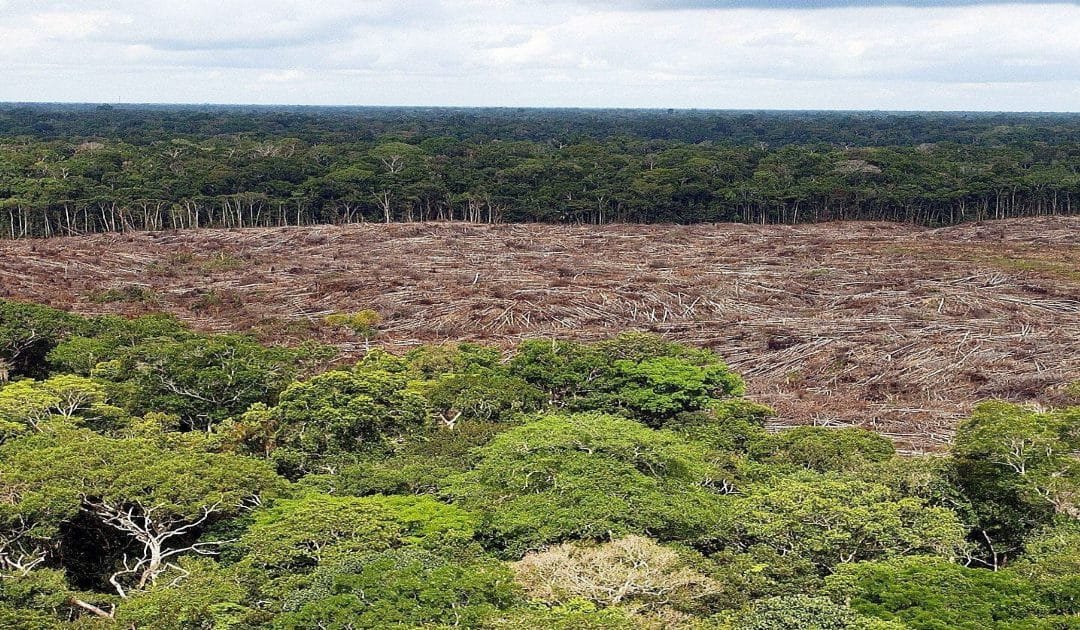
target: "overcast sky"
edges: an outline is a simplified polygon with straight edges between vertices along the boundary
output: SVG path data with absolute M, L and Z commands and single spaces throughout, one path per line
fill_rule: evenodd
M 828 109 L 924 109 L 1080 111 L 1080 5 L 1076 2 L 993 2 L 970 0 L 564 0 L 528 2 L 520 0 L 188 0 L 167 2 L 151 0 L 0 0 L 0 101 L 156 102 L 215 103 Z

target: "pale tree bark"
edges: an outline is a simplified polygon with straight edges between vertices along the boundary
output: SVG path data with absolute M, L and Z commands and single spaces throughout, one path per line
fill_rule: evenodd
M 396 174 L 404 170 L 405 164 L 405 156 L 396 154 L 379 157 L 380 161 L 390 174 Z
M 384 215 L 385 223 L 389 224 L 391 222 L 392 214 L 392 210 L 391 193 L 388 191 L 384 191 L 375 195 L 376 200 Z
M 31 527 L 21 516 L 17 525 L 12 529 L 0 535 L 0 578 L 22 577 L 28 575 L 32 570 L 45 561 L 47 554 L 45 549 L 31 543 L 28 539 Z
M 187 573 L 170 559 L 187 552 L 203 555 L 217 555 L 220 546 L 230 541 L 200 542 L 174 547 L 169 546 L 171 540 L 193 533 L 221 508 L 219 503 L 202 507 L 199 516 L 192 519 L 161 514 L 158 507 L 147 507 L 137 503 L 129 506 L 112 505 L 102 500 L 86 500 L 82 509 L 100 519 L 102 523 L 135 539 L 142 546 L 137 558 L 124 557 L 124 568 L 114 573 L 109 580 L 121 598 L 127 598 L 129 590 L 141 590 L 155 583 L 159 576 L 170 570 L 176 571 L 182 577 Z M 134 576 L 134 583 L 125 584 L 124 576 Z
M 110 607 L 110 610 L 108 611 L 75 597 L 70 597 L 69 602 L 74 605 L 90 612 L 96 616 L 107 619 L 111 619 L 114 618 L 115 612 L 115 606 Z

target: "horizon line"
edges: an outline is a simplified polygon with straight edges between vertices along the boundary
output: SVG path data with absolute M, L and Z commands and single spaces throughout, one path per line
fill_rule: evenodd
M 336 109 L 426 109 L 465 110 L 597 111 L 701 112 L 811 113 L 867 113 L 890 114 L 975 114 L 1080 115 L 1080 110 L 1005 110 L 983 109 L 875 109 L 841 108 L 797 108 L 789 109 L 764 107 L 756 108 L 691 107 L 679 106 L 618 106 L 543 105 L 443 105 L 398 104 L 390 105 L 366 104 L 247 103 L 201 102 L 104 101 L 0 101 L 0 108 L 27 106 L 48 106 L 53 105 L 107 107 L 166 107 L 261 108 L 265 109 L 282 108 Z

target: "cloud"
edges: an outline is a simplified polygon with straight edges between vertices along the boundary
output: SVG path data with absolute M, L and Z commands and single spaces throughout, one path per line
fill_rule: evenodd
M 126 9 L 134 17 L 125 28 L 116 30 L 109 34 L 109 41 L 144 44 L 157 49 L 178 51 L 255 50 L 325 44 L 344 41 L 352 36 L 354 30 L 365 25 L 380 25 L 392 17 L 395 9 L 393 3 L 377 1 L 359 3 L 321 2 L 318 10 L 311 10 L 307 4 L 280 0 L 225 2 L 206 0 L 190 0 L 183 3 L 163 3 L 150 9 L 131 4 Z
M 270 83 L 295 83 L 305 78 L 305 72 L 295 69 L 290 69 L 281 71 L 265 72 L 259 75 L 257 80 L 261 82 Z
M 840 8 L 878 8 L 901 7 L 919 8 L 964 7 L 984 5 L 1017 4 L 1080 4 L 1080 0 L 598 0 L 589 4 L 604 4 L 608 6 L 635 9 L 660 10 L 713 9 L 793 9 L 806 10 Z
M 1016 109 L 1075 109 L 1080 97 L 1080 7 L 1077 3 L 899 2 L 720 0 L 555 0 L 550 3 L 502 0 L 321 0 L 318 5 L 298 0 L 193 0 L 183 3 L 150 3 L 132 0 L 66 2 L 9 0 L 0 18 L 0 100 L 105 100 L 209 102 L 297 102 L 317 104 L 542 105 L 693 107 Z

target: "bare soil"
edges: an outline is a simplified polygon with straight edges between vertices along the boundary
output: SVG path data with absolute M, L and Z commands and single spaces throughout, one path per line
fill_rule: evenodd
M 955 423 L 979 400 L 998 398 L 1048 405 L 1060 402 L 1063 385 L 1080 380 L 1080 217 L 985 222 L 935 230 L 883 223 L 838 223 L 803 226 L 592 226 L 429 224 L 366 225 L 94 235 L 45 241 L 0 241 L 0 296 L 38 302 L 87 314 L 169 311 L 205 331 L 252 331 L 267 341 L 294 343 L 313 337 L 340 345 L 349 355 L 363 351 L 361 342 L 322 323 L 324 314 L 373 308 L 384 316 L 379 342 L 396 350 L 421 343 L 475 339 L 509 346 L 526 337 L 602 338 L 631 328 L 713 348 L 747 378 L 751 395 L 778 410 L 777 426 L 808 423 L 858 425 L 882 431 L 910 450 L 934 449 L 949 441 Z

